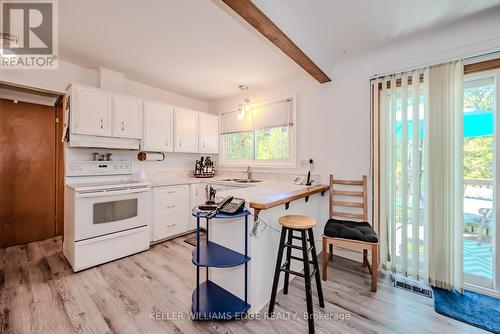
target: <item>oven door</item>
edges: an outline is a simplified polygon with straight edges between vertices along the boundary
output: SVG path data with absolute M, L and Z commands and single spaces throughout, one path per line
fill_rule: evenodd
M 150 215 L 147 213 L 151 210 L 150 205 L 150 196 L 149 188 L 140 187 L 142 188 L 128 188 L 102 191 L 77 193 L 75 200 L 75 241 L 79 241 L 110 234 L 135 228 L 149 225 Z

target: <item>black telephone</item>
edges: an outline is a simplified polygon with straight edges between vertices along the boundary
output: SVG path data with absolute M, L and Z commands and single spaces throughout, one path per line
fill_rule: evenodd
M 239 198 L 235 198 L 232 196 L 228 196 L 220 201 L 217 205 L 217 208 L 218 212 L 226 214 L 236 214 L 240 212 L 244 209 L 245 204 L 245 200 Z

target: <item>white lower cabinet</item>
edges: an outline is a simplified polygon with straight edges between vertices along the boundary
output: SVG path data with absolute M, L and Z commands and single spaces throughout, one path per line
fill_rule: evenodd
M 188 231 L 190 227 L 190 190 L 189 185 L 180 185 L 178 186 L 174 186 L 158 187 L 153 190 L 153 241 L 156 241 L 172 237 Z
M 173 237 L 196 229 L 196 217 L 191 216 L 193 207 L 205 203 L 205 187 L 207 183 L 195 183 L 190 185 L 181 185 L 157 187 L 153 189 L 153 215 L 152 242 L 157 241 Z M 214 188 L 218 192 L 239 187 L 214 184 L 208 184 Z M 201 219 L 200 224 L 202 228 L 206 228 L 206 219 Z
M 199 184 L 192 184 L 191 187 L 191 210 L 196 206 L 200 205 L 205 203 L 206 199 L 205 198 L 205 186 L 206 184 L 201 183 Z M 190 224 L 190 229 L 196 229 L 196 224 L 197 218 L 191 215 Z M 200 219 L 201 226 L 206 229 L 206 219 Z

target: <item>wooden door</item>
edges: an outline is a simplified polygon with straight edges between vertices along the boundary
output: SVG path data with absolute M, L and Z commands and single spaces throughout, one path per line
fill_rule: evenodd
M 173 106 L 165 104 L 153 102 L 144 102 L 144 138 L 143 147 L 145 150 L 165 152 L 173 152 Z
M 125 138 L 142 138 L 142 100 L 125 96 L 117 95 L 113 95 L 113 132 L 114 136 Z
M 55 108 L 46 106 L 0 99 L 0 244 L 1 248 L 56 236 L 56 125 Z
M 177 107 L 175 109 L 175 152 L 198 152 L 198 111 L 193 110 L 185 108 Z
M 199 122 L 200 152 L 205 153 L 218 153 L 218 144 L 219 132 L 218 130 L 219 120 L 218 116 L 200 112 L 199 115 Z

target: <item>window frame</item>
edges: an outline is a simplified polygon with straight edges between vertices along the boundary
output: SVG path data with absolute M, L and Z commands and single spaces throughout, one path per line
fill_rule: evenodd
M 489 77 L 493 77 L 495 81 L 494 110 L 494 130 L 493 139 L 494 137 L 493 160 L 494 165 L 493 170 L 493 198 L 492 203 L 494 211 L 494 216 L 493 216 L 495 235 L 493 242 L 494 244 L 494 252 L 492 262 L 492 278 L 491 282 L 486 278 L 463 272 L 464 278 L 464 287 L 480 293 L 492 295 L 497 298 L 500 291 L 500 256 L 495 255 L 498 251 L 498 247 L 500 247 L 500 233 L 497 233 L 500 222 L 498 222 L 498 211 L 500 207 L 500 197 L 498 194 L 500 187 L 500 181 L 498 177 L 500 174 L 500 157 L 498 153 L 498 147 L 500 140 L 500 118 L 498 113 L 500 105 L 500 68 L 464 73 L 464 86 L 467 81 L 472 81 Z
M 292 113 L 293 125 L 288 126 L 289 138 L 289 158 L 286 160 L 258 160 L 254 159 L 250 160 L 227 160 L 227 135 L 223 134 L 219 134 L 219 160 L 218 165 L 224 167 L 248 167 L 246 166 L 254 167 L 277 168 L 296 168 L 296 134 L 297 130 L 296 103 L 296 97 L 294 95 L 283 98 L 278 98 L 270 100 L 260 101 L 257 103 L 268 104 L 289 99 L 292 104 Z M 219 112 L 219 128 L 222 129 L 222 115 L 230 112 L 234 112 L 236 108 L 232 108 Z M 256 141 L 255 130 L 251 130 L 253 133 L 253 152 L 254 158 L 256 153 Z

